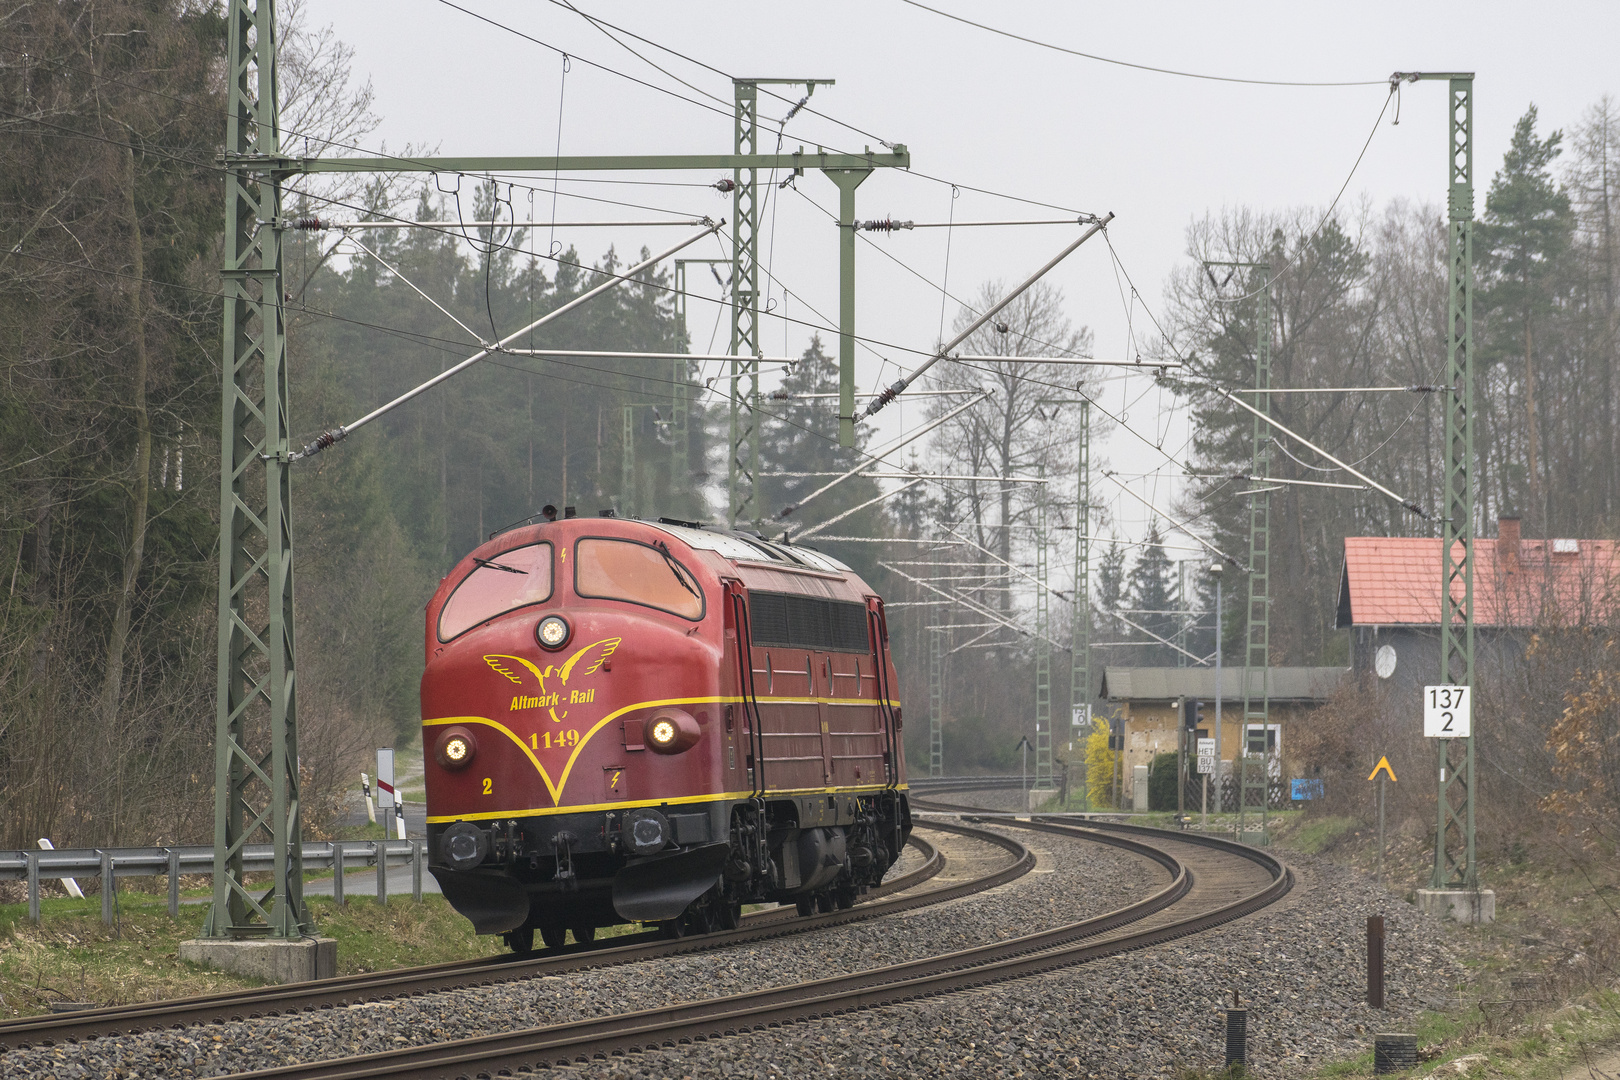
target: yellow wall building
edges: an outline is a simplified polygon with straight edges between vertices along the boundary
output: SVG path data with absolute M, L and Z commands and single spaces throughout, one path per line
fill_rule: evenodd
M 1115 706 L 1124 723 L 1123 778 L 1125 800 L 1131 801 L 1134 766 L 1150 766 L 1156 753 L 1175 753 L 1182 719 L 1181 701 L 1192 700 L 1202 703 L 1202 722 L 1193 737 L 1218 739 L 1218 760 L 1232 762 L 1246 744 L 1254 754 L 1269 750 L 1286 756 L 1288 722 L 1328 699 L 1351 669 L 1332 667 L 1274 667 L 1265 670 L 1270 702 L 1268 732 L 1258 724 L 1244 724 L 1241 667 L 1221 671 L 1221 725 L 1216 735 L 1216 673 L 1212 667 L 1107 667 L 1099 694 Z M 1196 752 L 1196 742 L 1188 745 L 1189 760 Z M 1254 673 L 1255 687 L 1259 687 L 1259 673 Z

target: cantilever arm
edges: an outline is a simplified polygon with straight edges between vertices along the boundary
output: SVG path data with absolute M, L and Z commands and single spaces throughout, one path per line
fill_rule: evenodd
M 720 222 L 710 222 L 703 230 L 662 252 L 627 269 L 499 341 L 480 350 L 473 355 L 353 422 L 326 431 L 302 450 L 292 455 L 290 460 L 296 460 L 316 454 L 343 439 L 353 432 L 493 354 L 504 351 L 504 347 L 536 328 L 557 318 L 601 294 L 622 284 L 641 272 L 720 229 L 725 223 L 723 218 Z
M 1110 213 L 1096 220 L 1088 230 L 1061 251 L 1033 274 L 990 308 L 954 338 L 909 374 L 904 376 L 888 387 L 866 407 L 860 418 L 869 418 L 902 393 L 932 366 L 947 355 L 1013 300 L 1033 285 L 1079 247 L 1113 220 L 1115 214 Z
M 1430 515 L 1414 502 L 1403 498 L 1309 441 L 1264 413 L 1238 398 L 1230 391 L 1224 389 L 1219 392 L 1228 400 L 1236 404 L 1352 475 L 1373 489 L 1426 520 L 1430 520 Z

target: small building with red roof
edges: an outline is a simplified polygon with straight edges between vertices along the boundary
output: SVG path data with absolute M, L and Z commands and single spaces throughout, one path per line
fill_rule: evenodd
M 1565 539 L 1524 539 L 1519 518 L 1501 517 L 1496 538 L 1476 538 L 1472 555 L 1477 665 L 1481 648 L 1492 654 L 1506 648 L 1515 655 L 1526 632 L 1620 623 L 1620 546 L 1609 540 Z M 1441 539 L 1420 537 L 1346 537 L 1335 627 L 1351 631 L 1352 668 L 1413 687 L 1439 681 L 1439 632 L 1442 580 Z

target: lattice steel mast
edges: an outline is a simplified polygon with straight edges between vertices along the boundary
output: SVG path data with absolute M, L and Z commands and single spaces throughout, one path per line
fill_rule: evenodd
M 1473 464 L 1472 219 L 1474 206 L 1472 116 L 1474 74 L 1470 73 L 1395 73 L 1391 78 L 1392 89 L 1399 81 L 1444 80 L 1448 83 L 1448 260 L 1447 379 L 1445 428 L 1446 459 L 1442 493 L 1439 683 L 1472 687 L 1474 675 L 1474 609 L 1473 566 L 1475 489 Z M 1473 732 L 1466 739 L 1438 739 L 1438 822 L 1431 888 L 1479 889 L 1479 878 L 1475 852 L 1475 747 Z
M 1089 781 L 1086 747 L 1091 732 L 1090 711 L 1092 677 L 1090 664 L 1089 569 L 1089 511 L 1090 495 L 1089 472 L 1089 401 L 1082 400 L 1080 407 L 1080 423 L 1077 441 L 1077 476 L 1076 543 L 1074 559 L 1070 689 L 1071 707 L 1071 738 L 1078 727 L 1084 807 L 1089 810 Z
M 1051 713 L 1051 644 L 1049 638 L 1049 568 L 1047 532 L 1048 500 L 1045 480 L 1045 466 L 1038 467 L 1038 477 L 1042 480 L 1038 500 L 1036 532 L 1036 652 L 1035 675 L 1035 739 L 1036 761 L 1034 790 L 1049 790 L 1053 788 L 1052 720 Z
M 293 603 L 293 551 L 289 501 L 290 436 L 287 417 L 288 388 L 285 349 L 281 180 L 288 170 L 279 143 L 275 5 L 273 0 L 229 0 L 227 7 L 226 227 L 222 273 L 223 313 L 220 554 L 218 608 L 218 676 L 216 706 L 216 799 L 213 898 L 203 929 L 204 937 L 267 936 L 280 939 L 301 937 L 314 928 L 303 898 Z M 256 897 L 243 881 L 243 846 L 262 829 L 274 848 L 273 881 L 268 891 Z
M 1269 724 L 1269 618 L 1270 492 L 1261 490 L 1250 496 L 1250 538 L 1243 682 L 1244 752 L 1240 760 L 1239 827 L 1242 836 L 1252 791 L 1258 787 L 1262 843 L 1266 840 L 1273 746 Z M 1256 303 L 1255 347 L 1255 390 L 1270 389 L 1272 328 L 1271 271 L 1268 261 L 1254 264 L 1259 287 Z M 1252 475 L 1268 477 L 1272 438 L 1269 427 L 1256 416 L 1252 429 Z M 1257 783 L 1252 776 L 1253 730 L 1259 726 L 1260 774 Z M 1257 392 L 1257 407 L 1270 415 L 1270 394 Z
M 728 456 L 728 526 L 735 528 L 739 521 L 757 521 L 763 517 L 756 493 L 756 478 L 759 473 L 759 383 L 758 210 L 757 167 L 739 167 L 733 170 L 733 221 L 732 304 L 731 363 Z M 757 149 L 757 82 L 736 80 L 734 84 L 734 153 L 752 155 Z
M 691 374 L 690 361 L 675 359 L 672 363 L 672 410 L 670 431 L 672 443 L 670 494 L 684 491 L 691 478 L 689 459 L 690 444 L 687 389 Z M 680 335 L 679 352 L 690 352 L 690 341 L 686 285 L 686 260 L 676 260 L 674 270 L 674 304 Z
M 929 692 L 930 698 L 929 741 L 930 751 L 929 772 L 930 778 L 944 776 L 943 765 L 942 730 L 944 706 L 944 636 L 946 629 L 937 616 L 933 624 L 928 628 L 929 656 Z

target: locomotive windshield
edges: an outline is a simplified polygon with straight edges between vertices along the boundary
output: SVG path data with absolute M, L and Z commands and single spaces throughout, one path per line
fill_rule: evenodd
M 509 550 L 489 559 L 475 558 L 476 567 L 455 589 L 441 610 L 438 629 L 439 641 L 448 641 L 496 615 L 549 599 L 553 592 L 552 547 L 551 543 L 536 543 Z
M 579 541 L 576 547 L 575 590 L 582 597 L 620 600 L 652 607 L 694 621 L 701 619 L 705 608 L 702 592 L 693 575 L 672 556 L 665 547 L 655 547 L 639 542 L 605 538 L 587 538 Z

